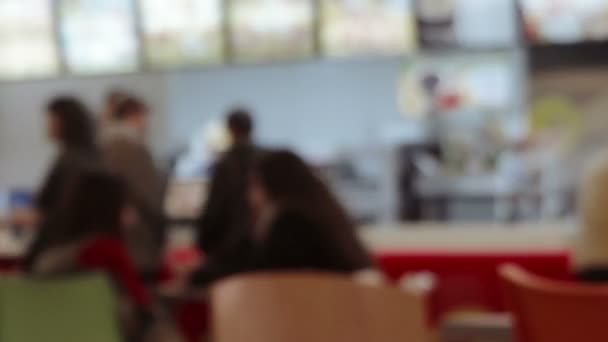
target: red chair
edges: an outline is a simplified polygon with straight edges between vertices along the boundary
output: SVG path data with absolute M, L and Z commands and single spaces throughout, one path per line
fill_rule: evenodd
M 595 286 L 551 280 L 531 274 L 519 267 L 511 265 L 501 267 L 500 271 L 506 291 L 508 303 L 514 316 L 520 342 L 570 342 L 574 341 L 595 342 L 603 342 L 608 341 L 608 286 Z
M 377 257 L 378 265 L 389 279 L 396 282 L 403 276 L 410 273 L 429 272 L 436 277 L 436 286 L 430 297 L 430 310 L 432 321 L 438 323 L 445 315 L 455 311 L 469 310 L 493 312 L 497 313 L 506 311 L 498 268 L 504 264 L 516 264 L 532 272 L 554 279 L 567 280 L 570 276 L 571 263 L 569 251 L 557 251 L 533 253 L 524 253 L 518 252 L 512 253 L 499 251 L 486 253 L 478 252 L 469 253 L 465 252 L 416 252 L 400 251 L 402 252 L 380 253 Z

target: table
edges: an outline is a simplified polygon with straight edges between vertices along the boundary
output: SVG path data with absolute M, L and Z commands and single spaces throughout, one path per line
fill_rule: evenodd
M 479 314 L 474 313 L 470 314 L 463 314 L 450 317 L 443 322 L 441 328 L 441 340 L 444 342 L 484 341 L 501 342 L 512 342 L 516 341 L 513 321 L 509 314 Z
M 566 221 L 545 221 L 541 222 L 531 222 L 516 224 L 505 224 L 493 222 L 461 222 L 449 224 L 437 223 L 403 224 L 395 224 L 373 225 L 362 227 L 359 235 L 368 249 L 376 253 L 403 251 L 415 252 L 434 251 L 459 252 L 477 252 L 502 251 L 508 253 L 517 252 L 569 250 L 574 246 L 577 238 L 577 223 Z

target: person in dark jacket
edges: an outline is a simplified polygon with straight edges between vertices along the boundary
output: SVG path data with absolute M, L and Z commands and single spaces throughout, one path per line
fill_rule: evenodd
M 198 246 L 205 253 L 208 263 L 228 264 L 241 262 L 245 252 L 250 244 L 250 234 L 252 221 L 246 197 L 250 173 L 255 160 L 261 152 L 252 142 L 254 124 L 250 113 L 243 109 L 232 110 L 228 116 L 226 124 L 232 140 L 232 146 L 222 157 L 214 167 L 208 199 L 199 222 L 199 237 Z
M 51 101 L 47 107 L 48 127 L 49 137 L 58 147 L 59 153 L 37 197 L 36 206 L 43 217 L 53 210 L 54 206 L 62 195 L 69 182 L 75 178 L 84 168 L 88 168 L 94 165 L 99 165 L 99 155 L 95 140 L 95 128 L 92 117 L 86 107 L 77 99 L 70 97 L 60 97 Z
M 152 316 L 152 300 L 135 268 L 127 250 L 123 237 L 124 213 L 127 207 L 127 188 L 123 182 L 103 171 L 92 170 L 83 172 L 73 184 L 69 186 L 58 205 L 59 210 L 57 215 L 49 219 L 47 223 L 57 234 L 45 244 L 31 261 L 30 274 L 37 277 L 49 277 L 62 276 L 83 272 L 102 272 L 112 281 L 119 295 L 119 317 L 126 334 L 130 337 L 129 341 L 140 339 L 133 338 L 141 334 L 145 318 Z
M 38 235 L 30 247 L 24 264 L 27 269 L 29 263 L 35 256 L 50 240 L 54 240 L 59 232 L 55 232 L 47 222 L 51 217 L 58 215 L 57 205 L 64 196 L 66 190 L 79 176 L 83 171 L 101 167 L 98 150 L 95 141 L 95 130 L 92 117 L 84 105 L 74 97 L 58 97 L 50 102 L 47 107 L 48 133 L 51 140 L 57 145 L 59 152 L 53 164 L 36 197 L 35 211 L 29 224 L 38 226 Z
M 356 235 L 354 226 L 345 211 L 325 184 L 301 158 L 289 151 L 275 151 L 262 157 L 253 170 L 249 196 L 255 220 L 254 232 L 255 245 L 252 257 L 252 270 L 311 270 L 350 274 L 373 268 L 373 262 Z

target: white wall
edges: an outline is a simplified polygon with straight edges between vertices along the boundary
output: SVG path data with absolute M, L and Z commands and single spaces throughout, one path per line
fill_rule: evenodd
M 150 74 L 92 78 L 70 79 L 9 83 L 0 84 L 0 189 L 17 186 L 24 187 L 35 187 L 46 170 L 53 152 L 46 139 L 44 109 L 50 98 L 60 94 L 72 94 L 80 97 L 94 109 L 99 110 L 105 92 L 112 87 L 126 88 L 146 98 L 154 109 L 153 143 L 157 147 L 161 147 L 165 140 L 164 135 L 168 108 L 167 104 L 166 75 L 160 74 Z
M 181 143 L 192 134 L 193 127 L 200 127 L 205 122 L 214 118 L 222 118 L 225 112 L 236 104 L 241 104 L 253 109 L 258 123 L 258 138 L 265 143 L 288 145 L 306 149 L 321 146 L 343 147 L 368 143 L 376 136 L 381 126 L 399 119 L 397 104 L 397 83 L 402 60 L 358 61 L 321 61 L 287 65 L 240 67 L 203 73 L 175 74 L 168 78 L 168 85 L 172 119 L 169 136 L 173 143 Z
M 93 108 L 99 110 L 104 93 L 111 87 L 126 88 L 145 98 L 154 110 L 154 133 L 151 141 L 157 153 L 162 154 L 188 141 L 198 128 L 210 119 L 221 118 L 230 107 L 241 104 L 254 109 L 259 126 L 258 136 L 262 142 L 295 146 L 304 149 L 310 149 L 359 145 L 372 141 L 382 126 L 399 119 L 396 101 L 396 84 L 402 60 L 395 59 L 366 61 L 316 61 L 281 65 L 226 68 L 194 72 L 163 73 L 92 78 L 80 78 L 0 84 L 0 189 L 12 186 L 34 187 L 39 181 L 52 154 L 44 135 L 44 117 L 42 110 L 49 99 L 58 94 L 73 94 L 79 96 Z

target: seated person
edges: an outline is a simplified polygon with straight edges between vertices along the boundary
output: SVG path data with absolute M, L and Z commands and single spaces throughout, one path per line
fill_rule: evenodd
M 254 165 L 249 187 L 249 203 L 254 224 L 250 233 L 253 244 L 245 261 L 237 268 L 226 265 L 209 269 L 195 276 L 195 283 L 201 285 L 239 272 L 272 271 L 293 271 L 302 270 L 328 272 L 355 275 L 361 271 L 368 270 L 374 267 L 372 260 L 357 237 L 353 223 L 323 182 L 299 157 L 288 151 L 268 152 Z
M 351 274 L 373 267 L 371 259 L 356 235 L 355 228 L 347 214 L 321 179 L 296 155 L 287 151 L 278 151 L 265 155 L 254 168 L 249 195 L 255 221 L 253 234 L 255 242 L 253 258 L 253 269 L 270 270 L 312 270 Z
M 165 219 L 162 212 L 165 182 L 165 177 L 157 166 L 151 153 L 146 144 L 146 139 L 149 130 L 150 110 L 144 102 L 136 98 L 126 98 L 116 108 L 112 123 L 105 131 L 101 143 L 101 158 L 104 166 L 114 175 L 124 180 L 127 187 L 129 204 L 135 209 L 137 219 L 130 223 L 123 235 L 138 272 L 150 280 L 154 280 L 158 275 L 162 257 L 165 240 Z
M 238 109 L 231 112 L 225 122 L 232 141 L 232 145 L 215 165 L 208 200 L 201 216 L 198 229 L 199 233 L 198 246 L 205 254 L 209 263 L 238 263 L 242 256 L 243 249 L 247 249 L 251 220 L 246 197 L 248 181 L 252 166 L 261 152 L 254 144 L 252 140 L 254 122 L 248 111 L 242 109 Z
M 128 220 L 129 212 L 126 206 L 127 200 L 127 191 L 125 185 L 117 179 L 100 171 L 86 171 L 68 189 L 65 196 L 58 205 L 57 215 L 48 219 L 45 224 L 53 225 L 53 234 L 31 259 L 30 273 L 35 276 L 61 275 L 84 271 L 98 271 L 107 274 L 116 286 L 121 298 L 121 319 L 129 336 L 137 335 L 142 331 L 144 318 L 151 314 L 151 300 L 133 265 L 122 237 L 122 230 Z

